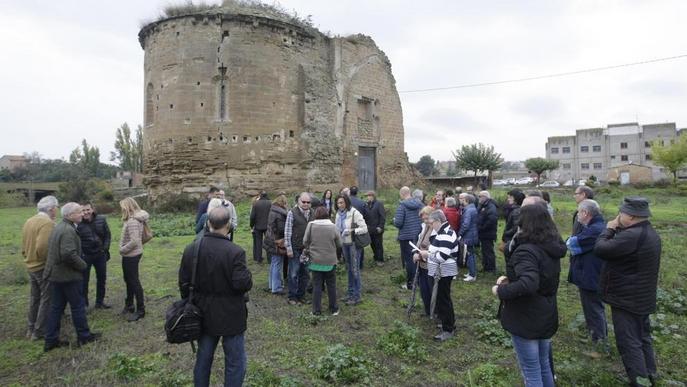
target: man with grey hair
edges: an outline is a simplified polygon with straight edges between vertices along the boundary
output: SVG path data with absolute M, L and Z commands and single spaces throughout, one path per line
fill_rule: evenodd
M 589 356 L 598 357 L 600 352 L 608 353 L 607 332 L 607 324 L 605 314 L 605 307 L 599 292 L 599 282 L 602 265 L 602 261 L 594 252 L 594 246 L 599 236 L 605 228 L 605 222 L 597 202 L 590 199 L 584 199 L 577 206 L 577 218 L 582 227 L 580 231 L 569 238 L 566 243 L 571 256 L 568 280 L 579 288 L 580 300 L 587 328 L 593 344 Z
M 401 200 L 396 210 L 393 220 L 393 224 L 398 230 L 398 235 L 397 239 L 399 243 L 402 264 L 406 271 L 406 283 L 401 287 L 405 289 L 412 289 L 415 272 L 416 267 L 412 260 L 413 252 L 410 242 L 416 242 L 422 227 L 422 222 L 419 215 L 419 210 L 424 206 L 421 200 L 422 194 L 422 190 L 415 190 L 412 197 L 411 197 L 409 188 L 404 186 L 400 189 L 399 194 Z M 420 198 L 417 197 L 418 192 Z
M 25 259 L 25 263 L 30 279 L 30 294 L 27 337 L 33 340 L 43 339 L 45 332 L 47 314 L 50 302 L 50 295 L 49 282 L 42 279 L 48 251 L 48 242 L 53 229 L 57 212 L 58 202 L 54 195 L 41 198 L 37 205 L 37 213 L 26 221 L 22 229 L 22 254 Z
M 216 348 L 221 337 L 225 358 L 224 385 L 233 386 L 241 386 L 245 375 L 247 363 L 244 335 L 247 328 L 247 312 L 245 295 L 252 287 L 252 275 L 246 266 L 246 255 L 243 249 L 229 240 L 228 235 L 232 227 L 230 222 L 231 214 L 227 207 L 218 207 L 211 210 L 208 216 L 209 231 L 196 241 L 185 248 L 181 262 L 178 280 L 181 298 L 188 297 L 194 269 L 194 252 L 197 251 L 197 260 L 195 284 L 193 289 L 195 304 L 199 306 L 203 314 L 202 328 L 193 375 L 195 386 L 209 386 L 211 370 Z
M 495 258 L 494 243 L 496 239 L 498 216 L 497 206 L 494 200 L 492 200 L 488 191 L 481 191 L 478 195 L 479 204 L 478 209 L 478 235 L 482 259 L 483 271 L 493 273 L 496 271 L 496 263 Z
M 300 257 L 304 247 L 303 241 L 307 224 L 314 219 L 314 211 L 311 211 L 311 195 L 306 192 L 302 192 L 298 199 L 298 203 L 288 212 L 285 224 L 285 243 L 288 259 L 288 301 L 290 305 L 304 304 L 306 287 L 309 281 L 309 276 L 304 263 L 300 262 Z
M 69 344 L 59 340 L 61 318 L 66 305 L 70 304 L 72 320 L 77 334 L 78 346 L 97 340 L 102 335 L 98 333 L 92 333 L 89 328 L 85 311 L 85 302 L 82 292 L 83 271 L 87 268 L 87 264 L 82 258 L 81 242 L 76 230 L 77 226 L 82 220 L 83 212 L 79 203 L 69 202 L 61 208 L 62 221 L 54 227 L 49 240 L 48 254 L 44 274 L 44 280 L 49 281 L 52 290 L 51 299 L 51 304 L 45 336 L 44 352 L 49 350 Z

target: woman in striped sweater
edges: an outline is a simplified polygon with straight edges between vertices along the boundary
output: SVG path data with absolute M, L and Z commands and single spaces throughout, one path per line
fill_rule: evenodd
M 427 260 L 428 275 L 439 281 L 436 297 L 436 310 L 442 325 L 442 331 L 433 338 L 438 341 L 445 341 L 453 336 L 455 328 L 455 318 L 451 296 L 451 285 L 453 278 L 458 272 L 456 258 L 458 254 L 458 240 L 455 232 L 450 226 L 443 211 L 436 210 L 429 214 L 429 223 L 434 231 L 430 237 L 430 245 L 428 250 L 421 250 L 420 254 Z

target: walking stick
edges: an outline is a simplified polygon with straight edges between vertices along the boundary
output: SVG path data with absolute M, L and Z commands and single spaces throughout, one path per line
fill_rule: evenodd
M 417 286 L 419 275 L 419 260 L 416 264 L 416 270 L 413 281 L 412 286 L 412 292 L 408 307 L 407 308 L 407 316 L 408 320 L 410 320 L 411 314 L 415 307 Z
M 439 280 L 441 279 L 441 272 L 440 265 L 439 265 L 436 270 L 434 277 L 434 281 L 433 285 L 431 298 L 430 305 L 430 318 L 434 320 L 434 313 L 436 305 L 436 299 L 437 297 Z

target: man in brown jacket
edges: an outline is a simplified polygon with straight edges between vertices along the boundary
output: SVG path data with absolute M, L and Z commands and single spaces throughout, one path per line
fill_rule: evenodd
M 82 292 L 83 271 L 88 267 L 81 257 L 81 242 L 76 230 L 77 225 L 81 222 L 83 213 L 81 207 L 78 203 L 71 202 L 64 205 L 61 210 L 63 220 L 54 227 L 50 237 L 46 265 L 44 271 L 44 280 L 50 281 L 51 291 L 51 304 L 45 336 L 44 352 L 55 348 L 68 345 L 68 343 L 59 340 L 61 318 L 66 304 L 69 303 L 71 310 L 71 317 L 77 334 L 78 346 L 94 341 L 100 337 L 100 333 L 91 333 L 87 321 L 85 310 L 85 302 Z
M 48 241 L 54 226 L 54 220 L 57 214 L 58 200 L 53 196 L 45 196 L 37 204 L 38 213 L 27 220 L 22 229 L 22 252 L 29 275 L 31 288 L 29 305 L 27 338 L 34 340 L 39 340 L 43 338 L 45 333 L 46 318 L 50 302 L 50 295 L 49 282 L 43 280 L 43 273 L 48 251 Z

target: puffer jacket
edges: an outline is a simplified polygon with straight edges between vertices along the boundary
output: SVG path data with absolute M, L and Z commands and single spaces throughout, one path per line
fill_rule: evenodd
M 83 254 L 87 256 L 98 256 L 102 254 L 109 254 L 109 251 L 111 239 L 111 233 L 106 218 L 101 215 L 97 215 L 94 211 L 92 219 L 90 222 L 84 220 L 77 226 L 77 231 L 81 239 Z
M 394 226 L 399 229 L 397 240 L 404 240 L 415 241 L 421 230 L 422 221 L 419 215 L 419 211 L 424 205 L 421 201 L 415 198 L 410 198 L 402 201 L 397 208 L 393 221 Z
M 475 206 L 471 204 L 462 209 L 461 220 L 461 224 L 460 229 L 458 232 L 458 236 L 462 238 L 461 241 L 469 246 L 474 246 L 479 243 L 478 234 L 478 215 L 477 210 Z
M 480 240 L 496 240 L 498 215 L 497 205 L 493 199 L 487 199 L 485 202 L 480 204 L 478 210 L 478 235 Z
M 144 225 L 149 219 L 149 215 L 144 209 L 136 212 L 133 216 L 124 222 L 122 230 L 122 236 L 119 243 L 119 251 L 121 256 L 126 257 L 133 257 L 143 254 L 143 248 L 142 237 Z
M 656 311 L 656 296 L 662 244 L 659 236 L 647 220 L 623 229 L 605 229 L 599 237 L 594 248 L 594 253 L 605 262 L 602 269 L 600 281 L 600 289 L 603 301 L 614 307 L 639 315 L 651 314 Z
M 582 225 L 580 232 L 570 237 L 566 243 L 571 254 L 568 281 L 583 289 L 590 291 L 598 291 L 599 287 L 599 280 L 603 261 L 595 255 L 593 250 L 598 237 L 605 228 L 606 224 L 601 213 L 592 218 L 588 226 Z
M 561 240 L 540 244 L 532 244 L 526 243 L 517 245 L 506 265 L 506 272 L 508 279 L 508 283 L 499 285 L 497 291 L 498 297 L 502 302 L 499 312 L 500 321 L 504 329 L 512 334 L 528 339 L 549 339 L 556 333 L 558 326 L 557 293 L 559 283 L 560 267 L 560 259 L 566 255 L 566 244 Z

